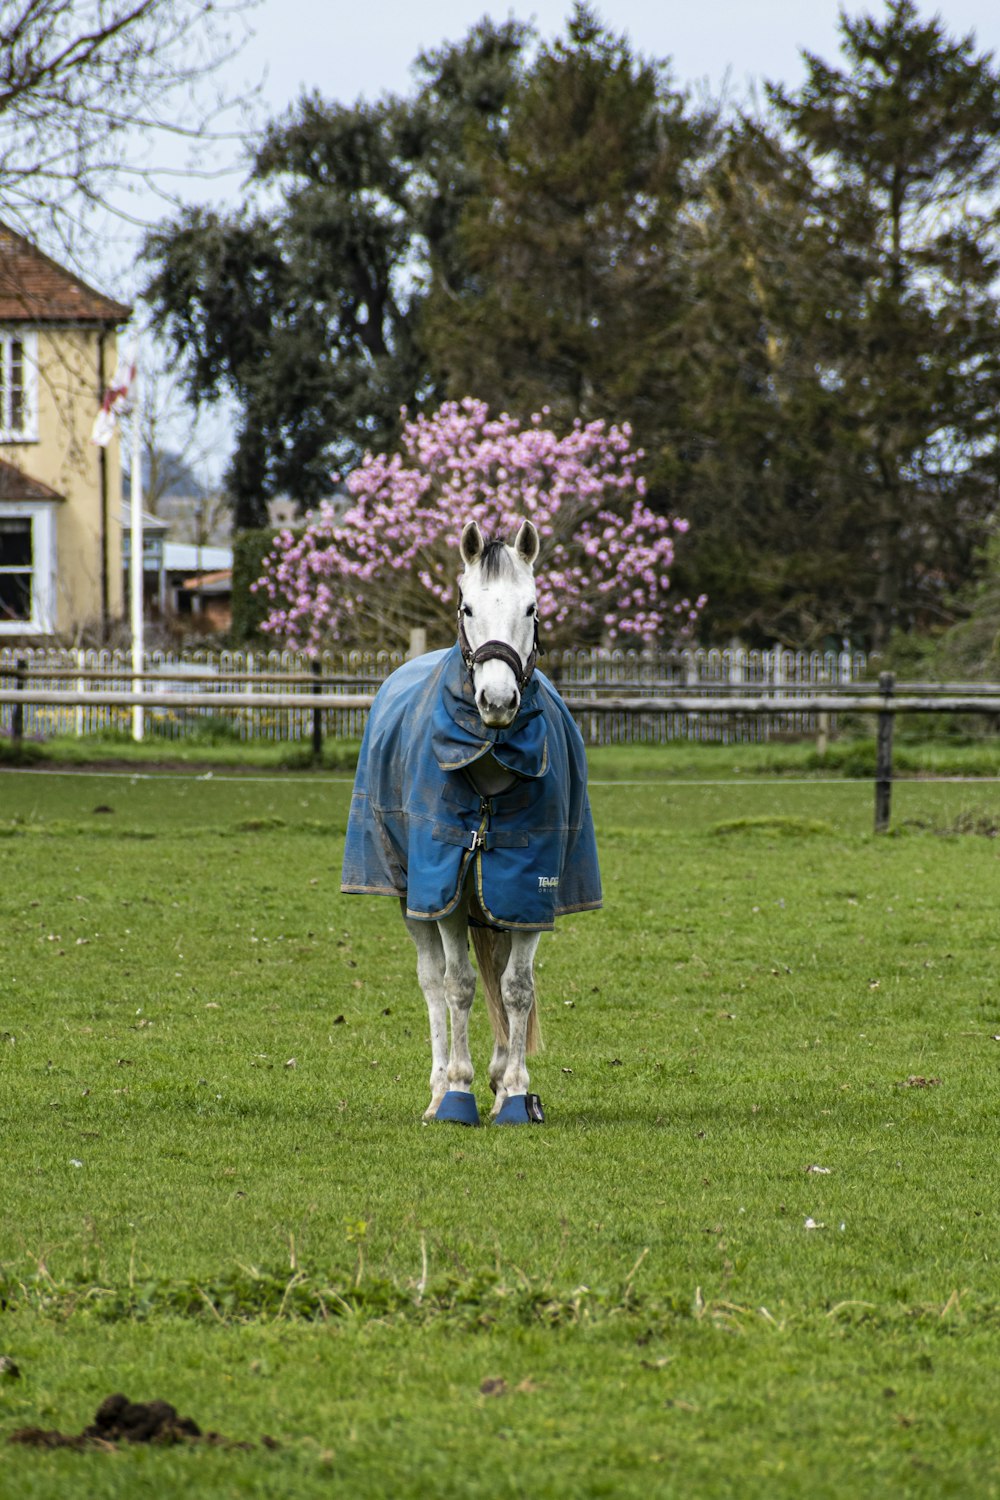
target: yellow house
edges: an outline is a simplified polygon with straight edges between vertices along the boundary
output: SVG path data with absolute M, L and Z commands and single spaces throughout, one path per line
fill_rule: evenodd
M 123 614 L 120 511 L 121 476 L 117 436 L 106 449 L 91 442 L 92 424 L 116 362 L 116 328 L 128 320 L 132 309 L 97 292 L 18 234 L 0 223 L 0 642 L 43 637 L 75 638 L 85 631 L 101 635 Z

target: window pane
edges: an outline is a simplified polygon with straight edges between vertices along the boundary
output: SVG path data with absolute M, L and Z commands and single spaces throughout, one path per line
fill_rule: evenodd
M 0 573 L 0 620 L 29 620 L 31 616 L 31 574 Z
M 32 568 L 32 524 L 29 519 L 13 518 L 0 521 L 0 567 Z
M 11 340 L 10 374 L 10 426 L 12 431 L 20 431 L 24 423 L 24 374 L 23 347 L 20 340 Z

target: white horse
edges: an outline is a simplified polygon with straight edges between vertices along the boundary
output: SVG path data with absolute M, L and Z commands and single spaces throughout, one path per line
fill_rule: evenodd
M 486 540 L 474 520 L 462 532 L 458 644 L 409 663 L 387 679 L 373 705 L 360 757 L 345 854 L 343 890 L 399 894 L 407 928 L 417 948 L 417 973 L 429 1012 L 432 1058 L 427 1118 L 477 1125 L 468 1024 L 477 982 L 467 943 L 471 932 L 495 1039 L 489 1070 L 496 1124 L 541 1123 L 543 1116 L 538 1096 L 531 1094 L 526 1058 L 540 1041 L 533 963 L 541 934 L 563 912 L 593 909 L 602 903 L 582 740 L 557 692 L 536 668 L 538 617 L 533 569 L 539 550 L 538 533 L 529 520 L 521 523 L 513 544 Z

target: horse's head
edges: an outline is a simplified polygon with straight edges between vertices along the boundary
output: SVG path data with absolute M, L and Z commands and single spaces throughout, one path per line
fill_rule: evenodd
M 533 566 L 539 551 L 539 536 L 532 522 L 523 521 L 512 546 L 500 540 L 485 541 L 476 521 L 466 523 L 461 537 L 461 555 L 466 568 L 459 581 L 459 642 L 471 676 L 477 709 L 484 724 L 491 728 L 505 728 L 517 716 L 522 694 L 534 669 L 537 646 L 537 608 Z

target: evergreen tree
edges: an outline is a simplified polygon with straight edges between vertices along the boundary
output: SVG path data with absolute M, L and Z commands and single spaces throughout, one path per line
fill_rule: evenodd
M 424 341 L 449 393 L 475 392 L 496 407 L 521 413 L 545 407 L 558 425 L 597 415 L 631 422 L 653 459 L 675 404 L 674 363 L 683 274 L 676 257 L 677 223 L 709 124 L 671 87 L 665 65 L 640 59 L 583 4 L 576 4 L 564 38 L 543 47 L 510 99 L 506 132 L 470 142 L 481 187 L 468 200 L 460 225 L 464 277 L 457 283 L 439 262 L 424 319 Z
M 806 53 L 807 79 L 798 92 L 769 88 L 779 118 L 804 151 L 815 177 L 810 205 L 831 243 L 840 244 L 861 267 L 858 299 L 838 314 L 849 323 L 836 373 L 847 413 L 843 454 L 863 514 L 870 555 L 871 604 L 866 614 L 858 600 L 855 627 L 877 648 L 893 629 L 932 619 L 942 611 L 949 591 L 965 576 L 996 504 L 999 312 L 995 290 L 998 173 L 1000 169 L 1000 79 L 989 54 L 978 54 L 973 36 L 952 40 L 939 16 L 924 22 L 912 0 L 890 0 L 884 19 L 840 13 L 843 70 Z
M 856 605 L 852 584 L 866 563 L 863 518 L 844 458 L 845 415 L 837 370 L 843 357 L 844 321 L 858 298 L 852 258 L 831 244 L 809 208 L 810 175 L 802 162 L 762 127 L 745 122 L 731 133 L 703 179 L 699 211 L 687 218 L 683 251 L 689 278 L 678 370 L 680 440 L 667 470 L 677 506 L 693 524 L 677 577 L 683 587 L 696 580 L 709 596 L 705 625 L 715 638 L 737 635 L 752 643 L 813 643 L 851 629 Z

